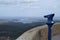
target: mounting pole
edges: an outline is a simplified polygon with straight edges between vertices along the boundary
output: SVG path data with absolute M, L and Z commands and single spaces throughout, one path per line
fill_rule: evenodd
M 51 14 L 43 16 L 48 19 L 46 24 L 48 25 L 48 40 L 51 40 L 52 36 L 51 37 L 52 31 L 52 25 L 54 24 L 53 20 L 54 14 Z

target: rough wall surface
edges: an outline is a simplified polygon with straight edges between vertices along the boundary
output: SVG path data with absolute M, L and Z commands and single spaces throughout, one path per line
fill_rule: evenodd
M 39 26 L 30 30 L 29 30 L 21 35 L 21 36 L 16 39 L 17 40 L 47 40 L 48 32 L 48 26 L 46 25 L 42 26 Z M 60 23 L 57 23 L 53 25 L 52 30 L 52 37 L 58 34 L 60 34 Z

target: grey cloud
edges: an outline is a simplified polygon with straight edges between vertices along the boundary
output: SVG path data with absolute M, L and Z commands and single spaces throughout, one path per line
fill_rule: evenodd
M 18 4 L 22 3 L 20 4 L 29 3 L 35 3 L 37 1 L 35 0 L 36 1 L 32 0 L 12 0 L 14 1 L 10 0 L 0 0 L 0 5 L 9 5 Z

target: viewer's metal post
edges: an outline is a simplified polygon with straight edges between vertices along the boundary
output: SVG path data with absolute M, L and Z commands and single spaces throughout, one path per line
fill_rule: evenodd
M 48 20 L 46 24 L 48 25 L 48 40 L 51 40 L 51 35 L 52 31 L 51 33 L 52 29 L 51 29 L 53 24 L 54 24 L 53 20 L 54 14 L 49 14 L 51 15 L 47 15 L 43 17 L 48 18 Z

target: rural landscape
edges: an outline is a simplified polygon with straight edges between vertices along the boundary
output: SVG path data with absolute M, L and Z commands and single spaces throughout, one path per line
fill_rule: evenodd
M 40 26 L 46 25 L 46 21 L 48 21 L 46 19 L 38 18 L 9 18 L 11 19 L 5 18 L 7 19 L 0 19 L 1 23 L 0 21 L 0 36 L 5 36 L 9 37 L 13 40 L 14 39 L 15 40 L 16 39 L 25 32 L 33 28 Z M 55 23 L 59 23 L 60 21 L 60 20 L 54 20 Z
M 0 0 L 0 40 L 60 40 L 60 0 Z

